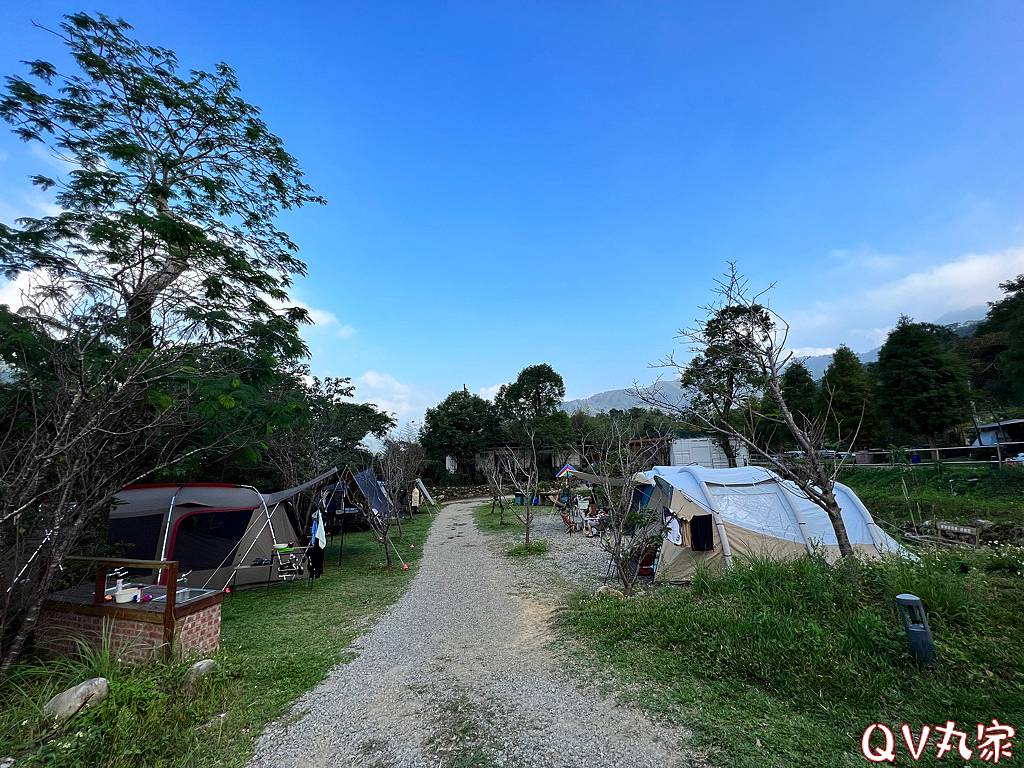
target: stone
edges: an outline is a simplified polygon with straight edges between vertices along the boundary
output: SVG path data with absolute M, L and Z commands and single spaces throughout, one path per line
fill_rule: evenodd
M 99 703 L 107 696 L 109 688 L 108 681 L 104 678 L 100 677 L 87 680 L 80 684 L 64 691 L 53 698 L 44 705 L 43 711 L 45 715 L 57 723 L 61 723 L 72 717 L 85 708 L 94 706 Z
M 621 600 L 626 598 L 623 592 L 607 585 L 602 585 L 596 590 L 595 595 L 599 596 L 612 597 Z
M 15 759 L 12 757 L 5 757 L 0 759 L 0 768 L 13 768 L 15 764 Z
M 184 684 L 188 689 L 194 686 L 198 681 L 212 673 L 218 664 L 214 659 L 204 659 L 194 663 L 186 673 L 184 680 Z

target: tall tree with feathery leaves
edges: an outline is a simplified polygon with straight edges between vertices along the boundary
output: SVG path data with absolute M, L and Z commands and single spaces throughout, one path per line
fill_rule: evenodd
M 242 334 L 253 324 L 274 333 L 281 348 L 292 354 L 302 349 L 295 325 L 308 319 L 301 307 L 280 311 L 292 275 L 305 273 L 294 242 L 274 222 L 280 210 L 322 201 L 307 184 L 296 161 L 261 119 L 259 109 L 240 97 L 235 72 L 222 62 L 211 71 L 181 70 L 174 52 L 132 39 L 128 22 L 79 12 L 66 17 L 55 34 L 66 44 L 76 68 L 65 71 L 45 60 L 28 61 L 29 77 L 9 76 L 0 103 L 0 114 L 25 141 L 40 142 L 71 168 L 62 178 L 38 174 L 31 180 L 42 189 L 55 188 L 58 214 L 0 225 L 0 268 L 8 277 L 23 270 L 43 269 L 60 274 L 67 290 L 86 291 L 98 281 L 113 289 L 125 300 L 126 332 L 137 349 L 153 347 L 154 314 L 172 314 L 198 321 L 219 337 Z

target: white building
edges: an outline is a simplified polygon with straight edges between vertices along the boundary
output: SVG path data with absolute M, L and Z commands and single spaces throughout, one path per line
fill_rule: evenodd
M 729 467 L 729 462 L 717 439 L 708 437 L 698 438 L 680 438 L 672 440 L 669 449 L 669 465 L 676 466 L 697 465 L 703 467 L 716 469 Z M 749 465 L 749 453 L 746 446 L 738 441 L 732 441 L 737 466 L 742 467 Z

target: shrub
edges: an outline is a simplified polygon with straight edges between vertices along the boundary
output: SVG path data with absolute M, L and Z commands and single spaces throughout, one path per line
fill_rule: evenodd
M 549 551 L 549 546 L 545 540 L 534 539 L 527 545 L 519 543 L 506 550 L 506 554 L 510 557 L 530 556 L 544 554 Z

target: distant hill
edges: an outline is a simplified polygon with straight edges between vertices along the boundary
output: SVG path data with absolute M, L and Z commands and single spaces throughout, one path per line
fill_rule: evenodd
M 984 305 L 980 305 L 972 307 L 948 312 L 935 319 L 933 322 L 938 325 L 956 326 L 969 324 L 976 325 L 980 322 L 980 318 L 984 318 L 988 311 L 988 307 Z
M 962 321 L 946 324 L 946 327 L 953 331 L 956 335 L 962 338 L 970 337 L 974 335 L 982 320 L 969 320 L 967 321 Z
M 650 407 L 637 397 L 632 388 L 627 389 L 617 389 L 598 393 L 585 398 L 577 399 L 563 402 L 562 409 L 570 414 L 579 411 L 594 413 L 606 412 L 612 410 L 627 410 L 634 407 Z M 658 383 L 659 390 L 663 397 L 670 402 L 675 403 L 683 400 L 684 394 L 679 384 L 674 381 L 665 380 Z
M 820 355 L 802 358 L 812 377 L 816 380 L 820 379 L 824 374 L 832 359 L 832 355 Z M 866 352 L 860 353 L 856 353 L 862 364 L 877 362 L 879 347 Z

